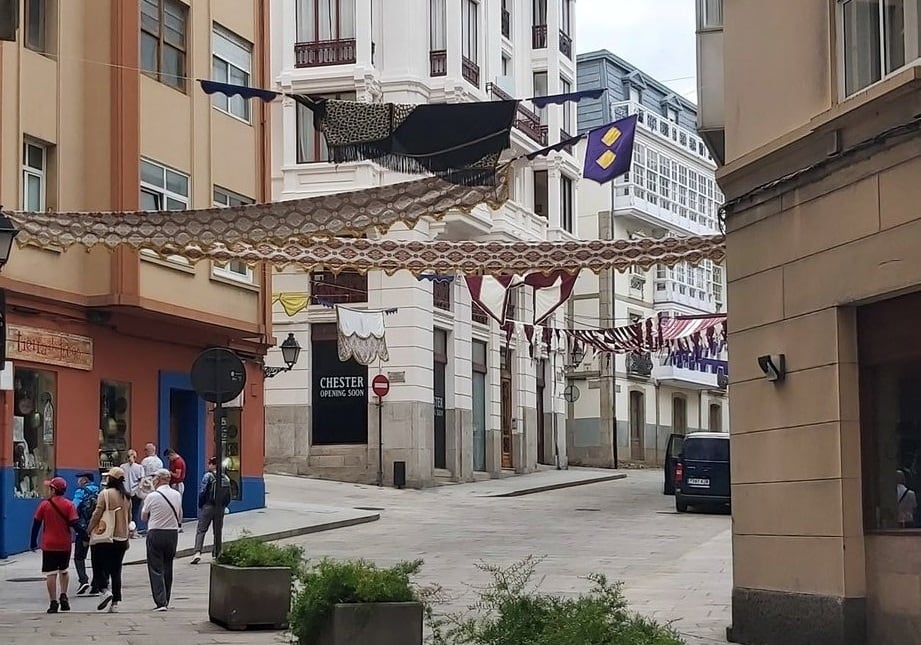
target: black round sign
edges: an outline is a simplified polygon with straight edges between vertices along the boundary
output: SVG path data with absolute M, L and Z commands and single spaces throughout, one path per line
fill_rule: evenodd
M 244 363 L 233 351 L 223 348 L 212 348 L 204 351 L 198 356 L 192 366 L 191 375 L 192 384 L 197 394 L 206 401 L 213 403 L 226 403 L 238 397 L 245 387 L 246 379 L 246 373 Z

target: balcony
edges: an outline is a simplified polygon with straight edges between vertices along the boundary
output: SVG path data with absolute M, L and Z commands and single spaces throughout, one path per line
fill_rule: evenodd
M 490 318 L 487 313 L 480 308 L 476 303 L 472 303 L 471 314 L 472 322 L 484 325 L 489 325 Z
M 462 75 L 464 79 L 473 85 L 479 88 L 479 80 L 480 70 L 477 64 L 464 56 L 462 59 Z
M 501 20 L 501 32 L 504 37 L 508 39 L 510 38 L 511 28 L 510 30 L 511 20 L 511 16 L 510 11 L 506 9 L 502 9 Z
M 725 389 L 728 379 L 728 364 L 726 360 L 722 360 L 710 358 L 697 358 L 689 353 L 684 355 L 678 354 L 672 354 L 660 365 L 656 365 L 652 371 L 652 377 L 662 385 L 686 389 L 709 390 L 718 390 Z
M 545 49 L 547 46 L 547 36 L 548 32 L 547 25 L 532 25 L 532 49 Z
M 451 311 L 451 293 L 453 284 L 450 282 L 446 282 L 435 280 L 433 283 L 433 307 L 446 311 Z
M 430 53 L 430 77 L 442 77 L 447 75 L 447 50 L 432 50 Z
M 612 106 L 615 119 L 621 119 L 634 114 L 638 114 L 638 123 L 643 129 L 680 148 L 684 151 L 701 159 L 710 167 L 715 167 L 714 161 L 703 140 L 697 134 L 670 121 L 664 116 L 654 113 L 644 106 L 631 102 L 615 102 Z
M 559 48 L 561 53 L 571 60 L 572 60 L 572 40 L 570 36 L 566 33 L 561 30 L 559 33 Z
M 714 235 L 720 233 L 715 211 L 712 216 L 681 204 L 677 201 L 645 186 L 632 182 L 615 184 L 614 195 L 615 216 L 631 218 L 641 225 L 665 228 L 685 234 L 696 235 Z
M 534 141 L 542 146 L 546 146 L 548 138 L 548 127 L 541 124 L 540 116 L 519 102 L 517 110 L 517 117 L 514 125 Z M 514 99 L 504 91 L 496 83 L 488 83 L 486 88 L 493 100 L 499 100 L 506 101 Z
M 367 276 L 354 272 L 343 272 L 336 275 L 330 272 L 313 272 L 310 293 L 315 297 L 336 304 L 365 303 L 368 299 L 368 283 Z
M 707 313 L 715 313 L 716 307 L 712 293 L 703 288 L 698 288 L 675 280 L 659 278 L 655 280 L 655 286 L 653 302 L 658 305 L 672 305 L 677 304 Z
M 641 353 L 631 352 L 626 355 L 626 370 L 629 376 L 647 378 L 652 374 L 653 369 L 653 365 L 650 353 Z
M 356 60 L 356 39 L 344 39 L 295 43 L 295 67 L 304 68 L 348 64 L 354 64 Z

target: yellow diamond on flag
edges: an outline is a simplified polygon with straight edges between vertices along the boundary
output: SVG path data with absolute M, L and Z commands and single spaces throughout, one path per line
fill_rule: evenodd
M 596 159 L 596 163 L 602 168 L 606 170 L 613 164 L 616 159 L 616 154 L 608 150 Z
M 606 146 L 610 147 L 622 136 L 622 132 L 616 127 L 611 127 L 604 136 L 601 140 Z

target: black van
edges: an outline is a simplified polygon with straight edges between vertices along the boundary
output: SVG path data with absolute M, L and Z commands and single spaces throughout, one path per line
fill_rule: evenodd
M 728 433 L 699 432 L 686 435 L 683 440 L 678 458 L 674 468 L 675 496 L 676 511 L 685 513 L 689 506 L 731 504 L 730 470 L 730 449 Z

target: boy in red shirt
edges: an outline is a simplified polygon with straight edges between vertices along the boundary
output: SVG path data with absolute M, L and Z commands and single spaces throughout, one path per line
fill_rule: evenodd
M 78 521 L 77 509 L 72 502 L 64 497 L 67 486 L 66 481 L 60 477 L 55 477 L 44 484 L 51 490 L 51 495 L 40 503 L 35 514 L 32 527 L 30 546 L 32 551 L 36 551 L 40 529 L 41 530 L 42 572 L 46 577 L 46 582 L 50 603 L 47 613 L 70 610 L 68 595 L 68 570 L 71 556 L 72 542 L 72 528 Z M 57 596 L 56 583 L 60 582 L 60 596 Z

